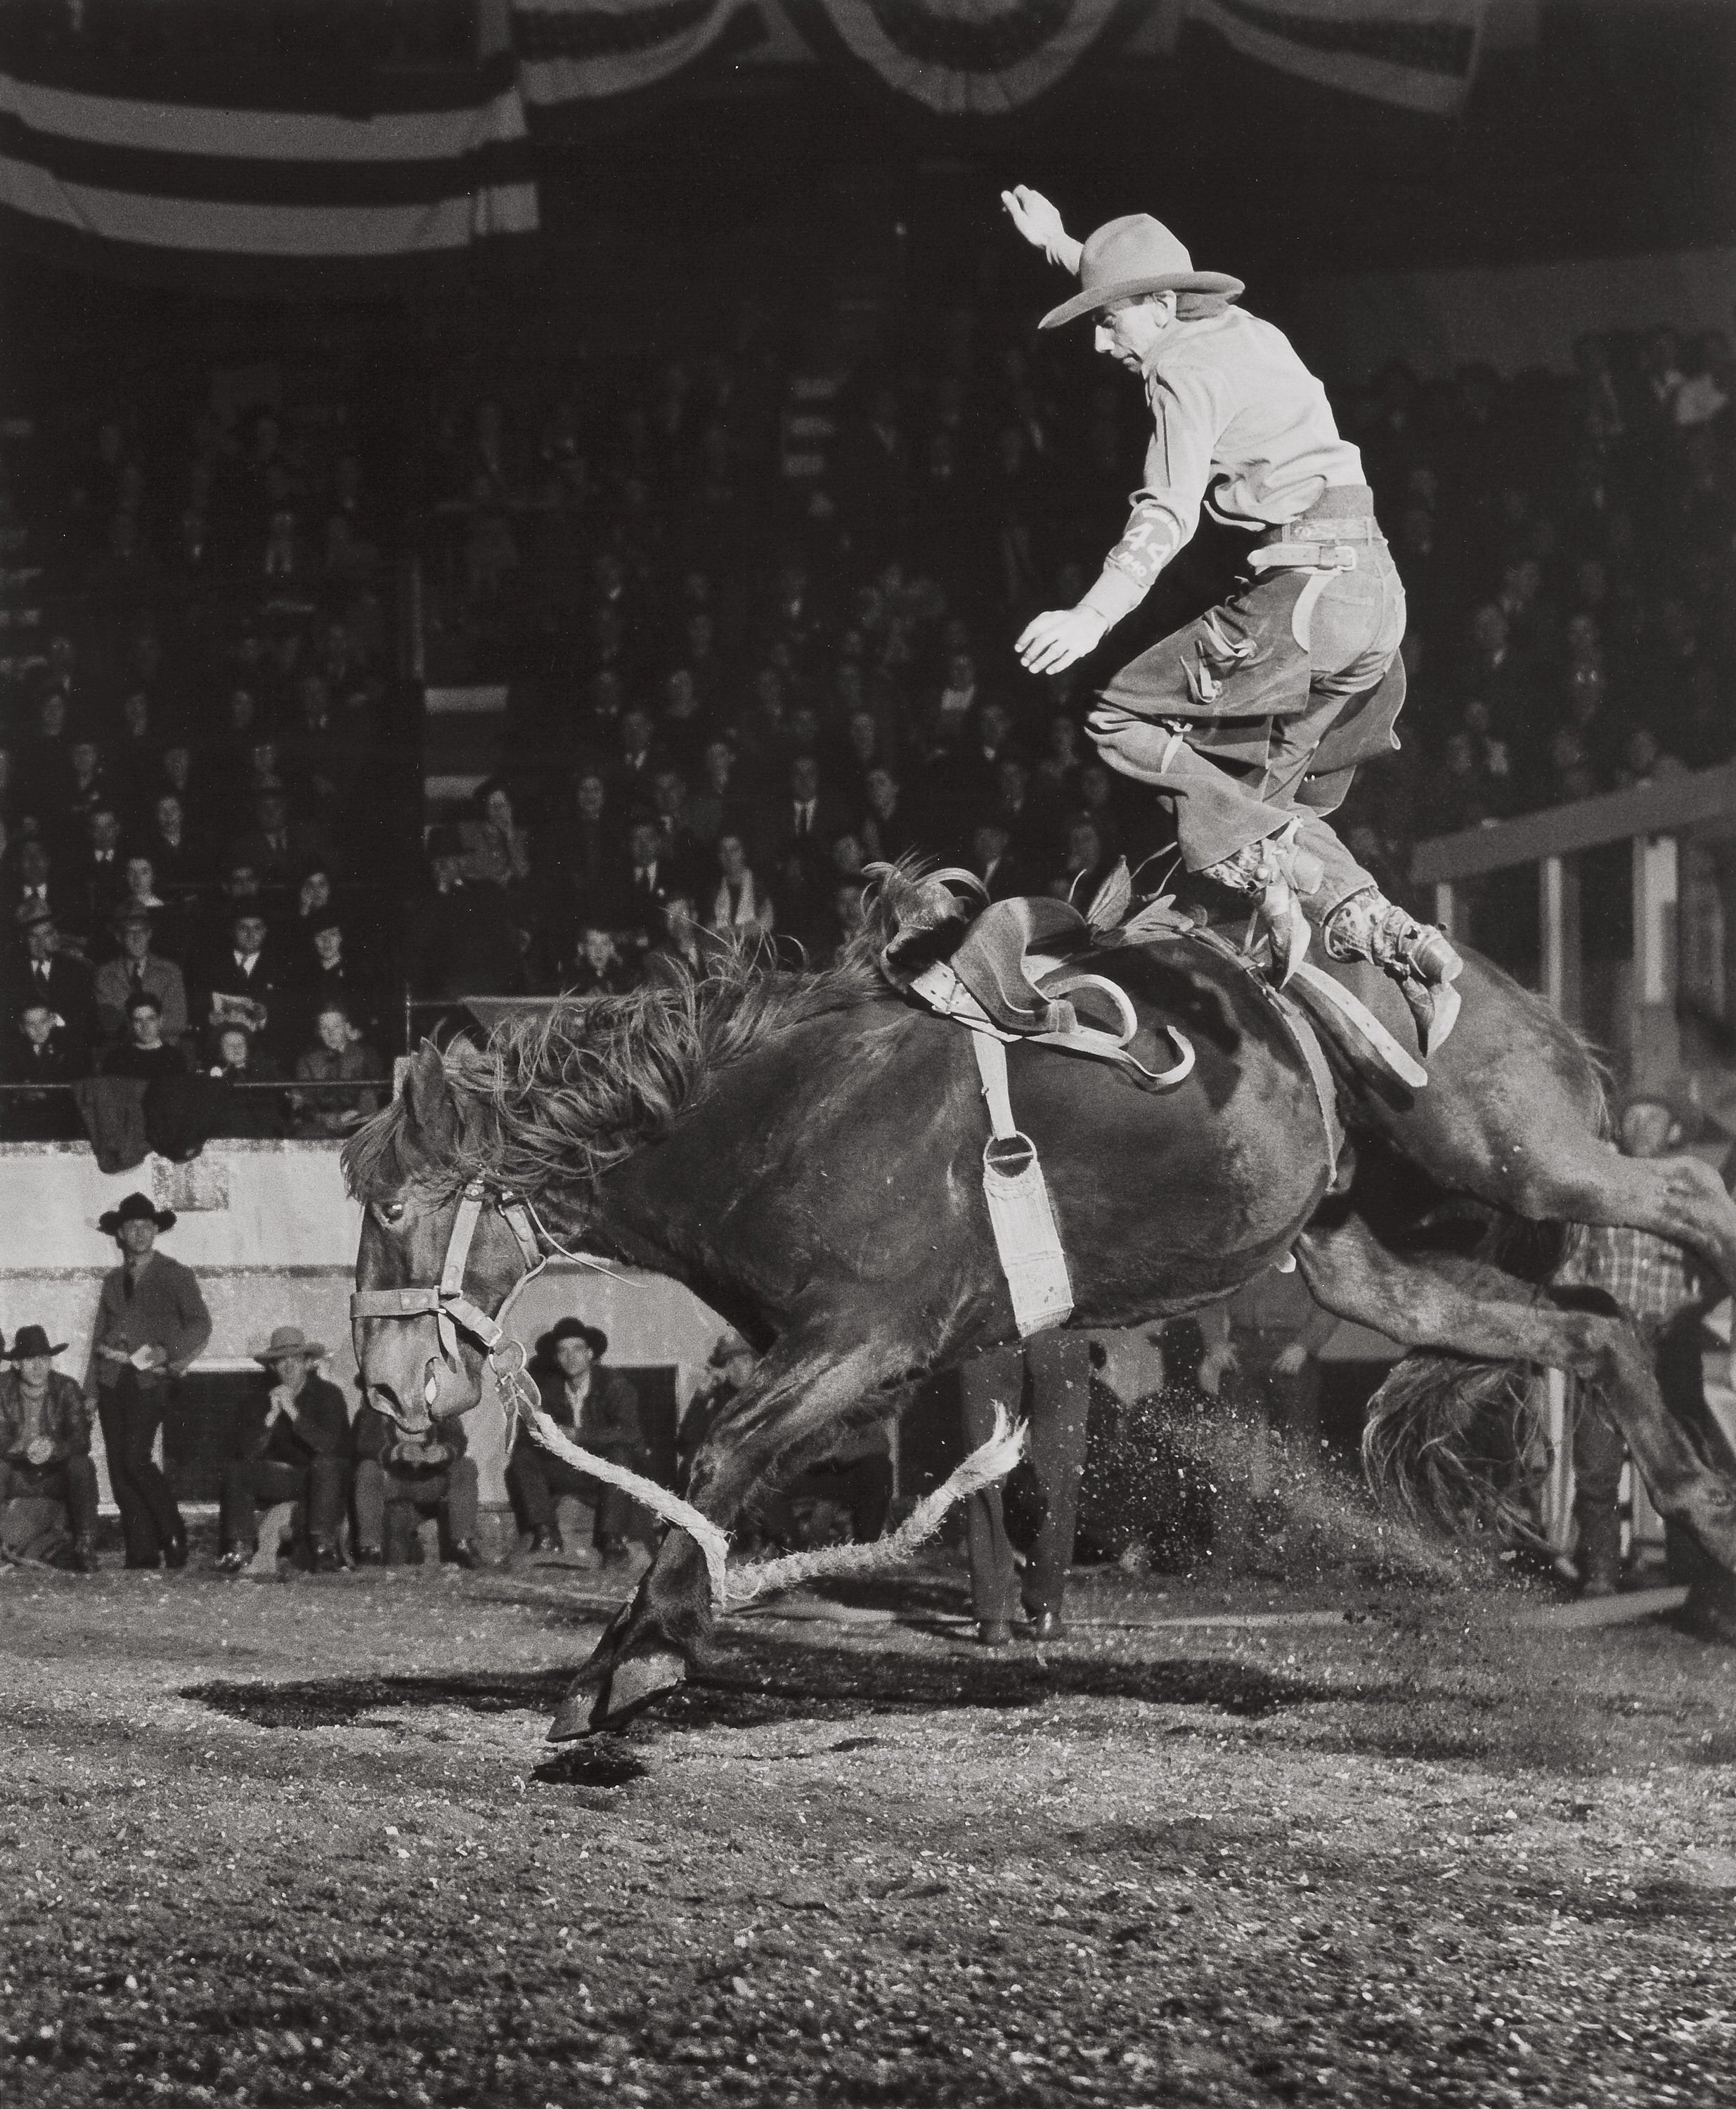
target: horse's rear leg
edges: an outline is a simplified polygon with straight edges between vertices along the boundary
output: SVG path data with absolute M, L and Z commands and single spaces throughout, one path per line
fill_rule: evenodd
M 904 1366 L 882 1347 L 863 1343 L 839 1353 L 829 1328 L 786 1336 L 712 1429 L 694 1460 L 687 1497 L 701 1513 L 726 1530 L 737 1520 L 747 1498 L 782 1455 L 837 1423 L 852 1406 Z M 670 1529 L 634 1597 L 612 1620 L 560 1707 L 549 1731 L 550 1741 L 566 1741 L 617 1723 L 683 1681 L 688 1661 L 704 1646 L 716 1615 L 704 1556 L 697 1542 L 683 1530 Z
M 1442 1350 L 1475 1360 L 1522 1362 L 1571 1371 L 1596 1380 L 1660 1513 L 1685 1524 L 1726 1577 L 1736 1575 L 1736 1483 L 1711 1469 L 1665 1407 L 1649 1357 L 1633 1327 L 1619 1319 L 1538 1301 L 1540 1292 L 1487 1264 L 1452 1256 L 1398 1256 L 1380 1244 L 1360 1218 L 1353 1216 L 1333 1229 L 1311 1226 L 1297 1242 L 1296 1253 L 1310 1289 L 1325 1308 L 1417 1348 Z M 1736 1584 L 1731 1585 L 1729 1610 L 1736 1615 Z

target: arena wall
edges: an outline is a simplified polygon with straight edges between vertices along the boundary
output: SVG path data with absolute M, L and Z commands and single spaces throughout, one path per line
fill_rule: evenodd
M 127 1192 L 141 1189 L 180 1217 L 163 1247 L 197 1274 L 214 1319 L 214 1336 L 195 1371 L 212 1373 L 253 1368 L 251 1357 L 276 1325 L 295 1324 L 329 1347 L 328 1371 L 355 1403 L 357 1374 L 348 1316 L 361 1213 L 345 1191 L 336 1143 L 234 1140 L 213 1145 L 185 1166 L 154 1157 L 124 1174 L 103 1175 L 86 1144 L 0 1144 L 0 1322 L 8 1342 L 24 1323 L 39 1322 L 70 1346 L 61 1366 L 83 1376 L 102 1276 L 118 1262 L 115 1245 L 96 1226 Z M 610 1335 L 611 1363 L 672 1371 L 677 1402 L 683 1403 L 698 1382 L 723 1322 L 689 1293 L 661 1276 L 630 1270 L 597 1271 L 561 1262 L 530 1285 L 512 1309 L 507 1329 L 529 1344 L 561 1314 L 575 1311 Z M 467 1424 L 486 1505 L 503 1503 L 503 1416 L 491 1387 Z

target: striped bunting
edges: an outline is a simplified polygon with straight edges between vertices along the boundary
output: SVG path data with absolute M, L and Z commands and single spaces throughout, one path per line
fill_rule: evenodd
M 279 108 L 237 110 L 187 102 L 147 101 L 0 75 L 0 221 L 72 260 L 96 260 L 120 248 L 216 268 L 239 260 L 287 266 L 448 257 L 489 238 L 534 232 L 539 215 L 522 102 L 509 62 L 479 78 L 473 101 L 452 107 L 389 110 L 356 115 Z
M 1188 0 L 1188 18 L 1215 30 L 1238 52 L 1323 86 L 1432 115 L 1452 116 L 1462 108 L 1474 77 L 1489 0 Z

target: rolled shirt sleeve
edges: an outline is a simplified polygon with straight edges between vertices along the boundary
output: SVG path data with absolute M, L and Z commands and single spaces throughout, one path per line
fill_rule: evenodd
M 1215 374 L 1203 366 L 1187 366 L 1168 374 L 1153 373 L 1148 377 L 1148 395 L 1155 427 L 1146 458 L 1144 482 L 1132 495 L 1130 515 L 1122 536 L 1107 557 L 1102 575 L 1080 602 L 1113 625 L 1143 598 L 1161 571 L 1195 534 L 1213 467 L 1215 446 L 1233 412 Z

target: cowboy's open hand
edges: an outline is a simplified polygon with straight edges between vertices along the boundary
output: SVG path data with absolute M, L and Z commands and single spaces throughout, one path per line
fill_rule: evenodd
M 1039 675 L 1057 672 L 1088 655 L 1101 640 L 1107 625 L 1103 618 L 1091 609 L 1082 607 L 1040 613 L 1028 624 L 1017 641 L 1016 650 L 1026 671 Z
M 1062 253 L 1070 245 L 1059 210 L 1050 201 L 1029 187 L 1020 185 L 1001 193 L 1001 201 L 1022 236 L 1034 246 L 1044 249 L 1052 263 L 1063 261 Z

